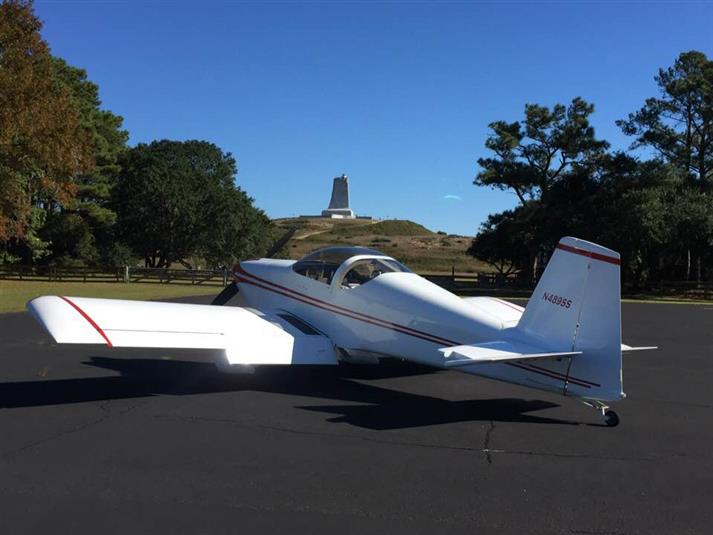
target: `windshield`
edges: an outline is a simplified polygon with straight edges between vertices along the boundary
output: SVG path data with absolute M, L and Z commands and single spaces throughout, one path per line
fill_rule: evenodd
M 370 271 L 368 277 L 366 271 L 361 275 L 368 278 L 362 280 L 370 280 L 379 274 L 386 272 L 401 271 L 409 272 L 408 268 L 378 251 L 370 248 L 353 246 L 355 247 L 329 247 L 320 249 L 306 255 L 291 267 L 294 271 L 302 275 L 330 285 L 335 272 L 344 261 L 358 255 L 378 256 L 383 258 L 369 260 L 375 262 L 379 265 L 374 264 L 374 269 Z M 355 270 L 353 269 L 349 271 L 349 275 Z M 354 278 L 360 276 L 355 274 Z
M 408 272 L 409 270 L 395 260 L 387 258 L 371 258 L 358 261 L 351 267 L 344 276 L 341 282 L 341 287 L 350 289 L 357 287 L 370 281 L 382 274 L 393 272 Z

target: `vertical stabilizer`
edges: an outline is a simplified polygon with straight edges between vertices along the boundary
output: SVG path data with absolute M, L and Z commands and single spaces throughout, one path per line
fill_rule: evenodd
M 580 356 L 573 357 L 567 373 L 569 377 L 583 378 L 587 386 L 570 382 L 566 387 L 568 394 L 595 399 L 612 400 L 622 398 L 621 354 L 620 257 L 618 253 L 596 244 L 566 236 L 559 243 L 516 328 L 520 336 L 555 351 L 583 352 Z M 551 363 L 552 368 L 559 366 L 555 363 Z

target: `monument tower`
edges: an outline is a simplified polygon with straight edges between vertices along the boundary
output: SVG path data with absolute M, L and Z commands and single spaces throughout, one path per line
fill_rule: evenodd
M 322 211 L 322 217 L 339 218 L 355 218 L 354 212 L 349 205 L 349 189 L 348 178 L 344 173 L 339 177 L 334 178 L 331 199 L 328 208 Z

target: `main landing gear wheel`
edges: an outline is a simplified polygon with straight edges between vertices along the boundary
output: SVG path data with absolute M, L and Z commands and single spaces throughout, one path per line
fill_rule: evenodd
M 603 418 L 606 425 L 610 427 L 615 427 L 619 424 L 620 420 L 618 415 L 615 411 L 611 410 L 606 410 L 603 415 Z

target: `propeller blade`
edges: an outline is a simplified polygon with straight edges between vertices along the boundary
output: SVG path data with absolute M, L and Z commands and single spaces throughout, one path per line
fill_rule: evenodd
M 239 292 L 239 288 L 236 282 L 233 282 L 225 287 L 213 300 L 211 304 L 220 306 L 224 305 Z M 291 227 L 272 246 L 267 252 L 264 258 L 270 258 L 276 254 L 293 236 L 297 230 L 297 227 Z
M 267 252 L 263 258 L 271 258 L 280 251 L 285 244 L 291 239 L 297 230 L 297 227 L 290 227 L 287 231 L 281 238 L 277 240 Z
M 232 282 L 232 283 L 225 287 L 213 300 L 210 304 L 220 306 L 224 305 L 231 299 L 239 292 L 239 288 L 236 282 Z

